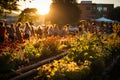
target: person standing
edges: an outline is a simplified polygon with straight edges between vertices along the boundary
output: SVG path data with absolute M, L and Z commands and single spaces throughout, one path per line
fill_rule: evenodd
M 31 22 L 30 21 L 31 31 L 31 36 L 35 37 L 35 27 L 33 23 Z
M 21 44 L 23 40 L 22 39 L 22 35 L 20 29 L 20 28 L 22 24 L 20 23 L 18 23 L 16 27 L 16 34 L 17 40 L 19 40 Z
M 25 23 L 25 28 L 24 35 L 24 39 L 26 39 L 30 40 L 31 32 L 31 31 L 29 23 Z
M 48 36 L 52 36 L 53 35 L 53 31 L 54 31 L 52 26 L 50 26 L 47 31 L 48 32 Z
M 9 40 L 10 38 L 13 43 L 15 40 L 15 31 L 14 24 L 12 23 L 9 30 Z
M 0 43 L 3 43 L 5 41 L 6 35 L 6 31 L 5 24 L 2 20 L 0 23 Z

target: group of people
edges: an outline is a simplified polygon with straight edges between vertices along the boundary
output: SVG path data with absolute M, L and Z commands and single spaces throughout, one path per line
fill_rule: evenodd
M 66 27 L 59 25 L 55 24 L 51 25 L 53 24 L 44 26 L 38 25 L 36 28 L 38 29 L 34 29 L 35 33 L 37 37 L 37 38 L 41 38 L 41 36 L 47 37 L 52 36 L 56 37 L 57 36 L 62 36 L 60 37 L 64 36 L 66 36 L 64 35 L 68 32 L 67 28 L 64 28 Z
M 5 22 L 4 21 L 0 21 L 0 43 L 3 43 L 7 41 L 12 42 L 16 41 L 14 40 L 19 40 L 21 44 L 23 41 L 23 39 L 28 39 L 29 41 L 31 34 L 32 36 L 32 29 L 29 23 L 25 23 L 24 27 L 25 25 L 25 28 L 23 32 L 22 31 L 20 28 L 22 25 L 20 22 L 16 24 L 12 23 L 11 23 L 9 27 L 7 27 L 5 26 Z
M 103 33 L 107 34 L 111 34 L 113 32 L 113 28 L 112 24 L 108 23 L 110 24 L 106 23 L 101 23 L 91 22 L 87 22 L 83 24 L 80 24 L 79 27 L 79 32 L 89 32 L 95 34 L 99 34 L 100 33 L 105 34 Z
M 8 42 L 12 42 L 11 43 L 17 40 L 21 43 L 23 43 L 25 39 L 26 40 L 30 40 L 31 37 L 37 38 L 41 38 L 43 35 L 44 37 L 51 36 L 57 36 L 57 35 L 62 36 L 66 33 L 64 32 L 67 32 L 67 29 L 63 28 L 61 27 L 63 26 L 54 25 L 40 26 L 42 25 L 35 26 L 31 23 L 27 22 L 23 23 L 20 22 L 16 23 L 12 23 L 8 26 L 6 26 L 4 21 L 0 21 L 0 43 Z
M 57 35 L 65 37 L 65 36 L 70 34 L 71 36 L 70 32 L 71 33 L 69 30 L 69 27 L 72 25 L 62 25 L 64 26 L 53 24 L 55 25 L 49 25 L 43 26 L 37 25 L 39 26 L 34 26 L 34 25 L 28 22 L 24 23 L 19 22 L 15 24 L 16 23 L 12 23 L 11 22 L 10 27 L 6 27 L 5 24 L 5 22 L 1 21 L 0 22 L 0 43 L 2 43 L 6 41 L 6 40 L 10 40 L 12 42 L 16 41 L 14 40 L 19 40 L 21 44 L 23 41 L 24 40 L 30 40 L 31 36 L 35 37 L 40 38 L 44 35 L 44 37 L 51 36 L 57 36 Z M 112 31 L 112 28 L 110 24 L 110 27 L 106 27 L 110 29 L 106 29 L 104 26 L 100 28 L 99 26 L 94 23 L 95 24 L 90 23 L 84 24 L 80 23 L 82 24 L 75 25 L 73 26 L 77 26 L 78 30 L 78 31 L 72 33 L 80 35 L 85 33 L 83 32 L 88 32 L 88 31 L 92 33 L 96 33 L 95 34 L 99 32 L 107 32 L 107 31 L 104 30 L 108 30 L 108 32 L 109 33 L 113 32 Z

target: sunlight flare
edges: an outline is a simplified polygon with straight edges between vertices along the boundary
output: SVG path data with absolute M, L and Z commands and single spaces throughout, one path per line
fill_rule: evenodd
M 28 1 L 20 1 L 19 4 L 21 5 L 20 8 L 22 10 L 24 10 L 26 8 L 36 8 L 37 9 L 39 14 L 44 15 L 48 13 L 50 9 L 50 6 L 52 2 L 52 0 L 35 0 L 30 2 Z
M 43 3 L 42 1 L 37 5 L 36 6 L 36 7 L 39 13 L 40 14 L 44 15 L 48 13 L 50 9 L 50 5 L 52 1 L 50 0 L 45 0 Z

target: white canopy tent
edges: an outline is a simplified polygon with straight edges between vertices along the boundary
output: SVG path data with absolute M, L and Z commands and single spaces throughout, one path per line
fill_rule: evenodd
M 103 17 L 99 18 L 94 20 L 98 22 L 106 22 L 110 23 L 115 22 L 113 20 Z

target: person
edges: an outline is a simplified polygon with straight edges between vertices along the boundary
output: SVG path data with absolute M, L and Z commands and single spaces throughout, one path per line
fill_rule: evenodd
M 0 43 L 3 43 L 5 40 L 6 36 L 6 32 L 5 23 L 2 21 L 0 21 Z
M 30 21 L 31 31 L 31 36 L 35 37 L 35 28 L 34 30 L 35 27 L 33 23 L 31 22 Z
M 82 24 L 81 24 L 78 26 L 79 30 L 79 34 L 82 35 L 83 34 L 83 30 L 84 30 L 82 26 Z
M 40 38 L 42 37 L 42 30 L 40 25 L 38 28 L 37 35 L 37 37 Z
M 22 39 L 22 35 L 20 29 L 20 28 L 22 24 L 19 22 L 16 27 L 16 34 L 17 40 L 19 40 L 21 44 L 23 40 Z
M 29 23 L 25 23 L 25 28 L 24 35 L 24 39 L 26 39 L 30 40 L 31 32 L 31 31 Z
M 52 36 L 53 34 L 53 28 L 54 27 L 50 26 L 47 31 L 48 32 L 48 36 Z
M 14 24 L 12 23 L 10 28 L 9 29 L 9 34 L 8 38 L 12 40 L 10 41 L 13 42 L 15 41 L 15 31 Z
M 62 29 L 62 34 L 63 32 L 62 37 L 64 35 L 65 38 L 69 33 L 69 28 L 68 30 L 69 26 L 70 25 L 65 25 Z
M 54 25 L 53 29 L 54 35 L 55 36 L 59 35 L 59 30 L 60 32 L 58 25 Z

